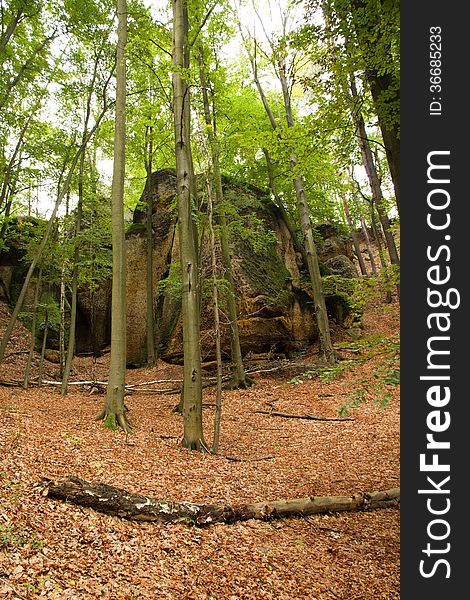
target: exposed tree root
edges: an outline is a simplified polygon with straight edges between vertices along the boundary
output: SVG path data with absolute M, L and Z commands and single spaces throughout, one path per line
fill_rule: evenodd
M 207 446 L 204 440 L 200 439 L 191 441 L 185 440 L 183 437 L 182 446 L 186 449 L 209 453 L 210 451 Z
M 216 523 L 231 523 L 250 519 L 267 520 L 285 517 L 310 515 L 314 514 L 344 511 L 357 511 L 382 508 L 398 507 L 400 502 L 400 489 L 396 488 L 381 492 L 359 493 L 352 496 L 338 496 L 312 497 L 247 504 L 237 506 L 196 504 L 187 502 L 170 502 L 153 499 L 104 484 L 96 484 L 74 477 L 69 477 L 58 481 L 43 479 L 41 484 L 44 490 L 43 494 L 49 497 L 69 501 L 78 505 L 91 508 L 99 512 L 132 520 L 164 522 L 184 522 L 189 524 L 204 525 Z
M 256 384 L 256 380 L 252 378 L 245 374 L 245 378 L 241 379 L 235 376 L 232 377 L 229 382 L 224 387 L 225 390 L 246 389 Z
M 127 434 L 132 433 L 132 427 L 124 413 L 118 413 L 108 412 L 104 407 L 103 410 L 95 417 L 95 421 L 103 420 L 105 426 L 111 429 L 115 429 L 120 428 Z

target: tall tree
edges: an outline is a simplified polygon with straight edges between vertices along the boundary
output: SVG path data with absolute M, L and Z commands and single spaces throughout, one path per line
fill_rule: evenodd
M 183 333 L 184 373 L 182 407 L 184 427 L 183 446 L 195 450 L 207 450 L 203 435 L 202 410 L 202 394 L 200 338 L 199 264 L 195 236 L 195 230 L 193 218 L 193 170 L 190 146 L 190 91 L 187 79 L 189 48 L 188 35 L 189 29 L 188 8 L 185 0 L 173 0 L 173 71 L 172 76 L 176 167 L 179 229 L 180 255 L 182 274 L 182 311 Z
M 75 242 L 73 262 L 71 296 L 72 294 L 70 321 L 67 352 L 62 381 L 61 392 L 64 396 L 67 392 L 68 384 L 72 361 L 75 349 L 75 339 L 77 308 L 77 301 L 79 270 L 80 251 L 79 246 L 79 236 L 81 229 L 82 223 L 84 196 L 84 177 L 86 153 L 84 149 L 81 155 L 79 166 L 78 179 L 78 201 L 76 210 L 75 229 Z M 88 134 L 89 123 L 92 113 L 92 101 L 100 59 L 101 48 L 95 58 L 92 76 L 89 86 L 86 102 L 84 125 L 82 136 L 82 143 L 84 143 Z
M 372 194 L 372 202 L 375 206 L 382 226 L 391 263 L 399 269 L 400 263 L 398 252 L 393 235 L 390 221 L 384 206 L 384 199 L 382 191 L 380 179 L 378 174 L 366 129 L 365 122 L 359 109 L 358 96 L 356 82 L 352 76 L 350 83 L 351 91 L 351 95 L 354 101 L 354 108 L 352 110 L 353 119 L 356 125 L 360 149 L 364 167 L 368 178 L 370 187 Z M 398 292 L 399 295 L 399 286 L 397 286 Z
M 367 275 L 367 271 L 360 247 L 359 242 L 359 238 L 357 233 L 356 228 L 350 213 L 348 204 L 347 199 L 345 194 L 342 194 L 342 200 L 343 206 L 347 222 L 350 230 L 350 234 L 352 239 L 356 256 L 357 257 L 361 272 L 362 275 Z
M 300 167 L 296 154 L 294 145 L 289 154 L 289 165 L 296 197 L 298 214 L 307 258 L 307 263 L 314 299 L 314 306 L 320 341 L 320 354 L 328 364 L 333 364 L 337 361 L 331 339 L 328 316 L 322 286 L 317 252 L 313 234 L 310 212 Z M 282 34 L 278 43 L 274 38 L 266 34 L 270 47 L 269 59 L 280 83 L 284 105 L 284 111 L 287 127 L 287 133 L 295 127 L 291 96 L 295 73 L 295 63 L 288 65 L 287 26 L 289 16 L 287 12 L 282 15 Z M 244 43 L 249 55 L 254 80 L 264 107 L 272 127 L 282 137 L 281 128 L 275 116 L 261 82 L 258 72 L 257 56 L 256 52 L 258 47 L 257 41 L 253 40 L 253 51 L 248 50 L 248 43 Z
M 153 264 L 153 226 L 152 222 L 153 210 L 153 197 L 151 188 L 153 157 L 153 146 L 154 130 L 152 125 L 146 127 L 146 140 L 147 158 L 146 162 L 147 180 L 147 196 L 146 219 L 146 310 L 147 332 L 147 362 L 148 366 L 154 366 L 155 362 L 155 330 L 154 301 L 153 297 L 154 291 Z
M 113 249 L 111 337 L 111 354 L 106 399 L 103 409 L 96 420 L 103 419 L 106 425 L 113 428 L 119 426 L 127 433 L 132 430 L 126 416 L 127 409 L 124 403 L 126 364 L 126 268 L 124 214 L 125 145 L 126 135 L 126 61 L 127 25 L 127 7 L 126 0 L 117 0 L 118 34 L 116 53 L 116 95 L 113 174 L 112 187 L 112 243 Z
M 234 281 L 232 263 L 226 215 L 223 206 L 224 199 L 223 194 L 222 178 L 220 166 L 220 146 L 218 135 L 214 92 L 212 84 L 206 72 L 206 67 L 204 59 L 204 46 L 200 44 L 198 52 L 199 73 L 203 103 L 203 110 L 209 144 L 209 151 L 212 168 L 213 186 L 215 190 L 215 199 L 218 210 L 218 219 L 220 227 L 220 240 L 225 277 L 228 283 L 227 304 L 227 309 L 229 320 L 232 366 L 232 379 L 229 387 L 236 388 L 245 388 L 253 384 L 253 380 L 246 375 L 241 351 Z M 212 102 L 210 101 L 209 90 L 211 90 Z
M 365 85 L 369 88 L 382 135 L 391 177 L 394 186 L 398 213 L 400 209 L 400 84 L 399 77 L 400 45 L 399 41 L 400 21 L 400 11 L 399 0 L 322 0 L 322 6 L 329 27 L 335 34 L 348 41 L 349 66 L 350 72 L 362 71 Z M 314 0 L 310 4 L 316 4 Z

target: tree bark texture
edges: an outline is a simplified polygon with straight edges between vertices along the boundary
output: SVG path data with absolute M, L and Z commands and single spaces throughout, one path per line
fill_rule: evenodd
M 146 128 L 147 148 L 148 153 L 147 166 L 147 206 L 146 235 L 146 308 L 147 330 L 146 342 L 147 348 L 147 365 L 152 368 L 156 363 L 155 353 L 155 324 L 153 294 L 154 285 L 153 270 L 153 228 L 152 224 L 153 204 L 153 200 L 151 190 L 151 183 L 153 156 L 153 127 L 151 126 Z
M 199 300 L 199 272 L 194 223 L 192 216 L 192 202 L 191 191 L 193 186 L 192 167 L 189 138 L 190 93 L 188 84 L 183 74 L 183 69 L 187 66 L 188 34 L 188 19 L 184 0 L 173 0 L 173 59 L 174 71 L 172 75 L 173 88 L 174 124 L 180 249 L 182 276 L 182 308 L 184 371 L 183 394 L 183 419 L 184 425 L 183 446 L 190 449 L 205 450 L 206 446 L 203 438 L 202 417 L 202 385 L 201 374 Z
M 361 272 L 362 275 L 367 275 L 367 270 L 365 264 L 364 259 L 362 255 L 358 238 L 354 224 L 350 214 L 348 205 L 347 200 L 345 196 L 343 196 L 342 201 L 345 214 L 348 224 L 351 236 L 353 243 L 356 256 L 357 257 Z
M 228 282 L 227 309 L 230 326 L 231 353 L 232 363 L 232 379 L 230 385 L 231 389 L 246 388 L 253 384 L 254 380 L 248 377 L 245 372 L 241 350 L 238 322 L 234 280 L 227 222 L 223 206 L 224 199 L 220 163 L 220 146 L 217 134 L 216 112 L 214 105 L 214 98 L 212 98 L 212 112 L 209 100 L 208 84 L 205 71 L 203 46 L 201 45 L 199 51 L 198 59 L 205 121 L 208 126 L 208 136 L 210 147 L 210 155 L 212 166 L 216 204 L 219 210 L 217 221 L 220 227 L 220 241 L 225 278 Z
M 385 240 L 391 263 L 399 267 L 400 263 L 399 257 L 388 216 L 382 205 L 383 197 L 380 180 L 375 165 L 373 155 L 367 135 L 364 118 L 356 108 L 353 112 L 363 163 L 369 182 L 372 194 L 372 200 L 376 207 L 382 227 L 384 232 Z M 351 82 L 351 93 L 353 101 L 357 103 L 358 95 L 354 79 L 352 77 Z
M 118 30 L 116 73 L 116 95 L 114 151 L 112 193 L 112 240 L 113 256 L 112 279 L 111 353 L 107 393 L 104 408 L 96 419 L 102 419 L 111 426 L 118 424 L 124 431 L 129 432 L 131 428 L 126 418 L 126 411 L 124 403 L 124 396 L 126 365 L 126 270 L 124 220 L 124 205 L 125 146 L 126 130 L 126 69 L 125 58 L 127 38 L 127 11 L 126 0 L 117 0 Z
M 398 507 L 400 503 L 400 488 L 395 488 L 384 491 L 365 493 L 358 493 L 351 496 L 314 496 L 301 498 L 254 503 L 235 506 L 216 504 L 211 505 L 158 500 L 100 483 L 94 484 L 76 477 L 70 477 L 57 481 L 43 480 L 44 495 L 56 499 L 68 501 L 80 506 L 87 507 L 102 513 L 131 520 L 175 523 L 180 522 L 202 526 L 217 523 L 232 523 L 251 519 L 264 520 L 327 513 L 349 511 L 361 511 L 373 509 Z

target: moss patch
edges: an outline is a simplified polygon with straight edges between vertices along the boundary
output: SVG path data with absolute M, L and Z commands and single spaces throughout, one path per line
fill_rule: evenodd
M 255 251 L 252 244 L 249 240 L 237 240 L 236 244 L 237 248 L 237 255 L 242 259 L 241 268 L 249 283 L 252 288 L 257 294 L 267 296 L 272 304 L 280 308 L 288 308 L 292 294 L 289 284 L 291 280 L 291 275 L 285 265 L 277 254 L 273 245 L 269 247 L 263 252 Z
M 144 223 L 131 223 L 128 227 L 126 231 L 126 237 L 132 235 L 137 235 L 142 234 L 146 232 L 146 224 Z
M 346 278 L 339 275 L 327 275 L 322 278 L 322 286 L 325 299 L 329 308 L 335 307 L 335 312 L 339 313 L 333 316 L 342 324 L 349 327 L 361 324 L 363 315 L 363 303 L 357 300 L 356 295 L 358 284 L 357 279 Z

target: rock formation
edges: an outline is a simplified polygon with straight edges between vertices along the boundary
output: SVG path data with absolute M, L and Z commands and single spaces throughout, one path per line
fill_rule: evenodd
M 265 193 L 257 188 L 226 180 L 224 184 L 225 198 L 232 208 L 230 221 L 232 260 L 236 290 L 241 348 L 243 354 L 254 353 L 288 354 L 305 348 L 317 338 L 317 331 L 311 296 L 300 254 L 282 214 Z M 153 174 L 150 188 L 153 202 L 153 246 L 154 306 L 156 321 L 156 342 L 159 357 L 170 362 L 180 362 L 183 357 L 179 291 L 179 247 L 177 230 L 176 181 L 174 173 L 168 169 Z M 146 262 L 146 239 L 145 230 L 146 208 L 135 210 L 132 226 L 127 237 L 127 274 L 128 308 L 127 355 L 129 365 L 140 365 L 146 362 L 146 295 L 145 284 Z M 213 313 L 209 297 L 205 297 L 203 284 L 203 299 L 201 317 L 201 347 L 203 360 L 211 360 L 214 355 Z M 342 254 L 352 269 L 352 244 L 345 236 L 334 236 L 335 231 L 328 227 L 327 234 L 328 259 Z M 209 251 L 206 237 L 201 250 L 201 270 L 208 283 L 209 276 Z M 222 337 L 224 354 L 227 358 L 230 352 L 229 325 L 223 317 Z M 340 324 L 350 325 L 351 318 L 341 303 Z M 140 205 L 145 207 L 148 192 L 144 191 Z M 223 280 L 224 275 L 221 267 L 218 277 Z M 331 307 L 336 306 L 332 295 Z M 222 298 L 225 290 L 222 284 L 221 292 Z M 330 266 L 329 273 L 336 272 Z M 336 254 L 331 250 L 336 246 Z
M 226 179 L 224 185 L 227 218 L 230 229 L 232 263 L 238 311 L 238 321 L 242 354 L 289 354 L 307 348 L 317 337 L 313 300 L 301 252 L 282 211 L 271 200 L 268 194 L 252 186 Z M 153 266 L 153 306 L 156 326 L 155 343 L 158 356 L 169 362 L 180 362 L 183 356 L 181 321 L 179 245 L 177 223 L 176 178 L 173 170 L 165 169 L 152 174 L 150 185 L 146 186 L 126 236 L 127 266 L 127 361 L 129 366 L 140 366 L 146 363 L 146 210 L 148 187 L 152 196 Z M 348 300 L 356 271 L 353 261 L 353 247 L 349 238 L 330 225 L 319 225 L 317 233 L 322 240 L 317 245 L 322 272 L 325 276 L 326 303 L 330 318 L 343 327 L 350 327 L 356 317 Z M 76 353 L 98 353 L 110 343 L 111 281 L 107 279 L 93 290 L 81 288 L 78 294 Z M 210 266 L 207 227 L 202 216 L 198 225 L 201 244 L 202 299 L 201 314 L 201 347 L 203 361 L 214 359 L 215 338 L 210 290 Z M 13 247 L 0 261 L 0 296 L 7 301 L 14 301 L 13 286 L 20 285 L 25 265 Z M 229 325 L 224 308 L 224 300 L 227 291 L 219 248 L 219 274 L 222 311 L 222 347 L 225 359 L 230 357 Z M 340 276 L 332 282 L 330 278 Z

